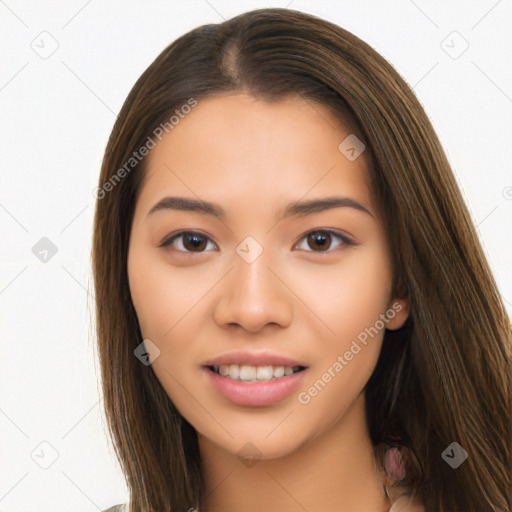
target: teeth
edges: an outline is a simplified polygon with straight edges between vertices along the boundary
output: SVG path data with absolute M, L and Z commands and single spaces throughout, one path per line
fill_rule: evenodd
M 273 376 L 277 378 L 282 377 L 285 375 L 285 370 L 284 366 L 279 366 L 273 369 Z
M 239 378 L 240 370 L 238 366 L 239 365 L 231 364 L 233 365 L 229 365 L 229 373 L 225 376 L 232 377 L 233 379 L 237 379 Z
M 240 380 L 251 381 L 256 380 L 257 371 L 256 367 L 252 366 L 247 366 L 245 365 L 240 367 L 239 376 Z
M 273 366 L 269 365 L 263 366 L 257 366 L 245 365 L 239 366 L 236 364 L 222 364 L 224 365 L 210 367 L 218 374 L 235 380 L 241 380 L 249 382 L 266 381 L 291 375 L 296 372 L 300 371 L 302 367 L 298 366 L 297 367 Z
M 256 372 L 256 376 L 257 380 L 269 380 L 273 378 L 273 370 L 272 366 L 265 366 L 263 367 L 258 367 Z

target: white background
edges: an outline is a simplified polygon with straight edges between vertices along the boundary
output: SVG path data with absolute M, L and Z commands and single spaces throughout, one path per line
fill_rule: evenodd
M 277 1 L 273 2 L 204 0 L 186 1 L 77 1 L 27 2 L 0 0 L 1 75 L 0 79 L 1 129 L 0 250 L 1 262 L 0 291 L 2 355 L 0 409 L 0 512 L 98 511 L 127 500 L 127 489 L 104 428 L 93 332 L 93 293 L 90 266 L 90 246 L 94 199 L 92 193 L 97 184 L 102 155 L 116 115 L 136 79 L 166 46 L 189 29 L 207 23 L 216 23 L 250 9 L 269 6 L 286 7 L 313 13 L 339 24 L 366 41 L 389 60 L 414 89 L 434 124 L 458 179 L 482 239 L 508 311 L 512 312 L 512 281 L 509 269 L 512 258 L 512 175 L 510 168 L 512 149 L 512 76 L 510 72 L 512 3 L 508 0 L 457 1 Z M 32 248 L 44 236 L 57 246 L 57 254 L 45 264 L 33 255 Z M 53 43 L 59 48 L 45 60 L 32 47 L 50 49 Z M 455 60 L 447 52 L 458 53 L 464 41 L 452 31 L 457 31 L 470 47 Z M 47 470 L 37 465 L 50 463 L 54 449 L 59 456 Z

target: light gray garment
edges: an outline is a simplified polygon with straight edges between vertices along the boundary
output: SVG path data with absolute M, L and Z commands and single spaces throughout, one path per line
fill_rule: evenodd
M 119 504 L 103 511 L 104 512 L 127 512 L 128 510 L 128 508 L 126 504 Z

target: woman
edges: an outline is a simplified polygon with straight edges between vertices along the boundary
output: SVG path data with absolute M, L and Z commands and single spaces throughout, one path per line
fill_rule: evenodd
M 367 44 L 336 25 L 300 12 L 284 9 L 261 9 L 190 31 L 165 49 L 139 78 L 125 102 L 108 142 L 98 187 L 92 258 L 96 291 L 98 343 L 107 421 L 130 491 L 130 511 L 196 510 L 203 512 L 244 510 L 403 511 L 502 511 L 510 509 L 510 323 L 447 159 L 421 105 L 399 74 Z

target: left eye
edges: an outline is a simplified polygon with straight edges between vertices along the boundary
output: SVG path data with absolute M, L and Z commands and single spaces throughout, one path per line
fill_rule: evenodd
M 300 247 L 298 244 L 296 247 L 302 250 L 306 250 L 308 252 L 328 252 L 329 249 L 333 249 L 332 244 L 332 239 L 338 239 L 339 241 L 335 248 L 344 245 L 353 245 L 353 242 L 347 237 L 329 230 L 316 230 L 310 232 L 304 236 L 301 240 L 304 240 Z M 313 248 L 313 250 L 309 251 L 304 247 L 304 243 Z

